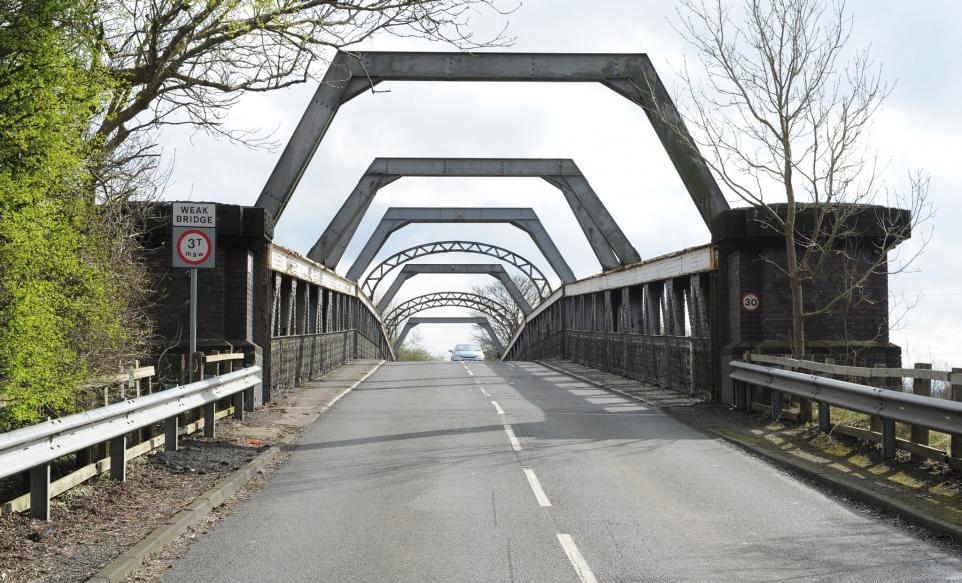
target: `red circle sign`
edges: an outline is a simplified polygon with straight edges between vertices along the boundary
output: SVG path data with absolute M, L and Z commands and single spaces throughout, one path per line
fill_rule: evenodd
M 181 260 L 190 265 L 200 265 L 209 259 L 213 251 L 213 246 L 210 238 L 204 231 L 196 229 L 189 229 L 181 233 L 176 243 L 176 252 Z
M 754 293 L 744 293 L 741 298 L 741 305 L 744 310 L 749 312 L 753 312 L 757 310 L 760 306 L 760 299 L 758 295 Z

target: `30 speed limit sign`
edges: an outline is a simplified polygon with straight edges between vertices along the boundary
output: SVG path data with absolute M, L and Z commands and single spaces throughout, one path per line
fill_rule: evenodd
M 742 295 L 741 299 L 741 303 L 742 309 L 749 312 L 753 312 L 757 310 L 760 306 L 760 299 L 758 295 L 754 293 L 749 292 Z

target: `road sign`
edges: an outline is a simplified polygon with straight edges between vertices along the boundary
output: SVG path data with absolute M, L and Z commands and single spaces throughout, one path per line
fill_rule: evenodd
M 760 306 L 760 299 L 758 295 L 754 293 L 749 292 L 742 295 L 741 299 L 741 303 L 742 309 L 748 312 L 753 312 L 757 310 Z
M 216 228 L 216 204 L 209 203 L 173 202 L 173 227 L 191 227 L 211 229 Z
M 172 202 L 172 267 L 189 268 L 215 268 L 216 239 L 215 235 L 216 219 L 216 203 Z
M 189 382 L 195 381 L 197 349 L 198 268 L 215 268 L 216 244 L 216 204 L 208 203 L 172 202 L 172 267 L 190 268 L 189 340 L 189 349 L 190 355 Z
M 172 232 L 173 236 L 173 258 L 172 263 L 173 267 L 200 268 L 215 268 L 215 230 L 184 227 L 175 227 Z

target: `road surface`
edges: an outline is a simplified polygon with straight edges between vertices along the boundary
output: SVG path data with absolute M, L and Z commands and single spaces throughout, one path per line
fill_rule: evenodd
M 661 412 L 592 387 L 533 363 L 388 363 L 342 399 L 303 434 L 292 457 L 267 486 L 196 542 L 164 579 L 170 582 L 403 582 L 854 581 L 962 581 L 961 559 L 847 506 L 732 447 L 688 427 Z

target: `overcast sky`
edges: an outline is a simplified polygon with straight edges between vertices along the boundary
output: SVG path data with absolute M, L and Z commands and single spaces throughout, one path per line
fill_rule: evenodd
M 644 259 L 708 242 L 710 236 L 640 108 L 598 84 L 388 83 L 355 99 L 340 110 L 277 227 L 275 241 L 306 254 L 373 159 L 382 156 L 481 157 L 545 157 L 574 159 Z M 873 141 L 888 164 L 887 181 L 894 188 L 907 188 L 906 171 L 922 167 L 931 177 L 931 199 L 937 207 L 933 236 L 915 272 L 892 279 L 894 295 L 921 299 L 892 337 L 906 352 L 905 362 L 933 361 L 940 366 L 962 366 L 962 260 L 962 231 L 959 227 L 962 187 L 962 113 L 957 106 L 962 87 L 957 60 L 962 51 L 962 1 L 927 0 L 923 3 L 861 0 L 848 2 L 855 20 L 853 46 L 870 47 L 896 88 L 877 118 Z M 507 50 L 539 52 L 647 52 L 669 89 L 678 84 L 671 70 L 693 55 L 669 24 L 675 3 L 664 0 L 527 0 L 507 19 L 516 42 Z M 558 190 L 538 179 L 492 179 L 405 178 L 381 190 L 338 268 L 344 273 L 386 209 L 391 206 L 488 206 L 531 207 L 536 211 L 579 278 L 601 270 Z M 281 150 L 264 152 L 175 128 L 164 133 L 161 140 L 172 171 L 167 198 L 253 205 Z M 278 92 L 245 96 L 226 120 L 232 128 L 271 131 L 278 143 L 285 144 L 317 85 L 311 83 Z M 410 226 L 394 235 L 378 257 L 424 242 L 452 239 L 482 240 L 511 248 L 551 272 L 529 239 L 511 227 L 457 225 Z M 407 282 L 397 298 L 401 300 L 439 289 L 466 290 L 489 281 L 482 276 L 466 277 L 421 275 Z M 438 326 L 422 330 L 425 345 L 437 354 L 470 337 L 470 327 Z M 451 50 L 443 45 L 384 36 L 361 48 L 384 50 Z M 420 262 L 492 262 L 481 255 L 442 255 L 423 258 Z M 500 22 L 489 17 L 476 22 L 478 30 L 493 30 Z M 440 310 L 420 315 L 456 315 L 457 310 Z

